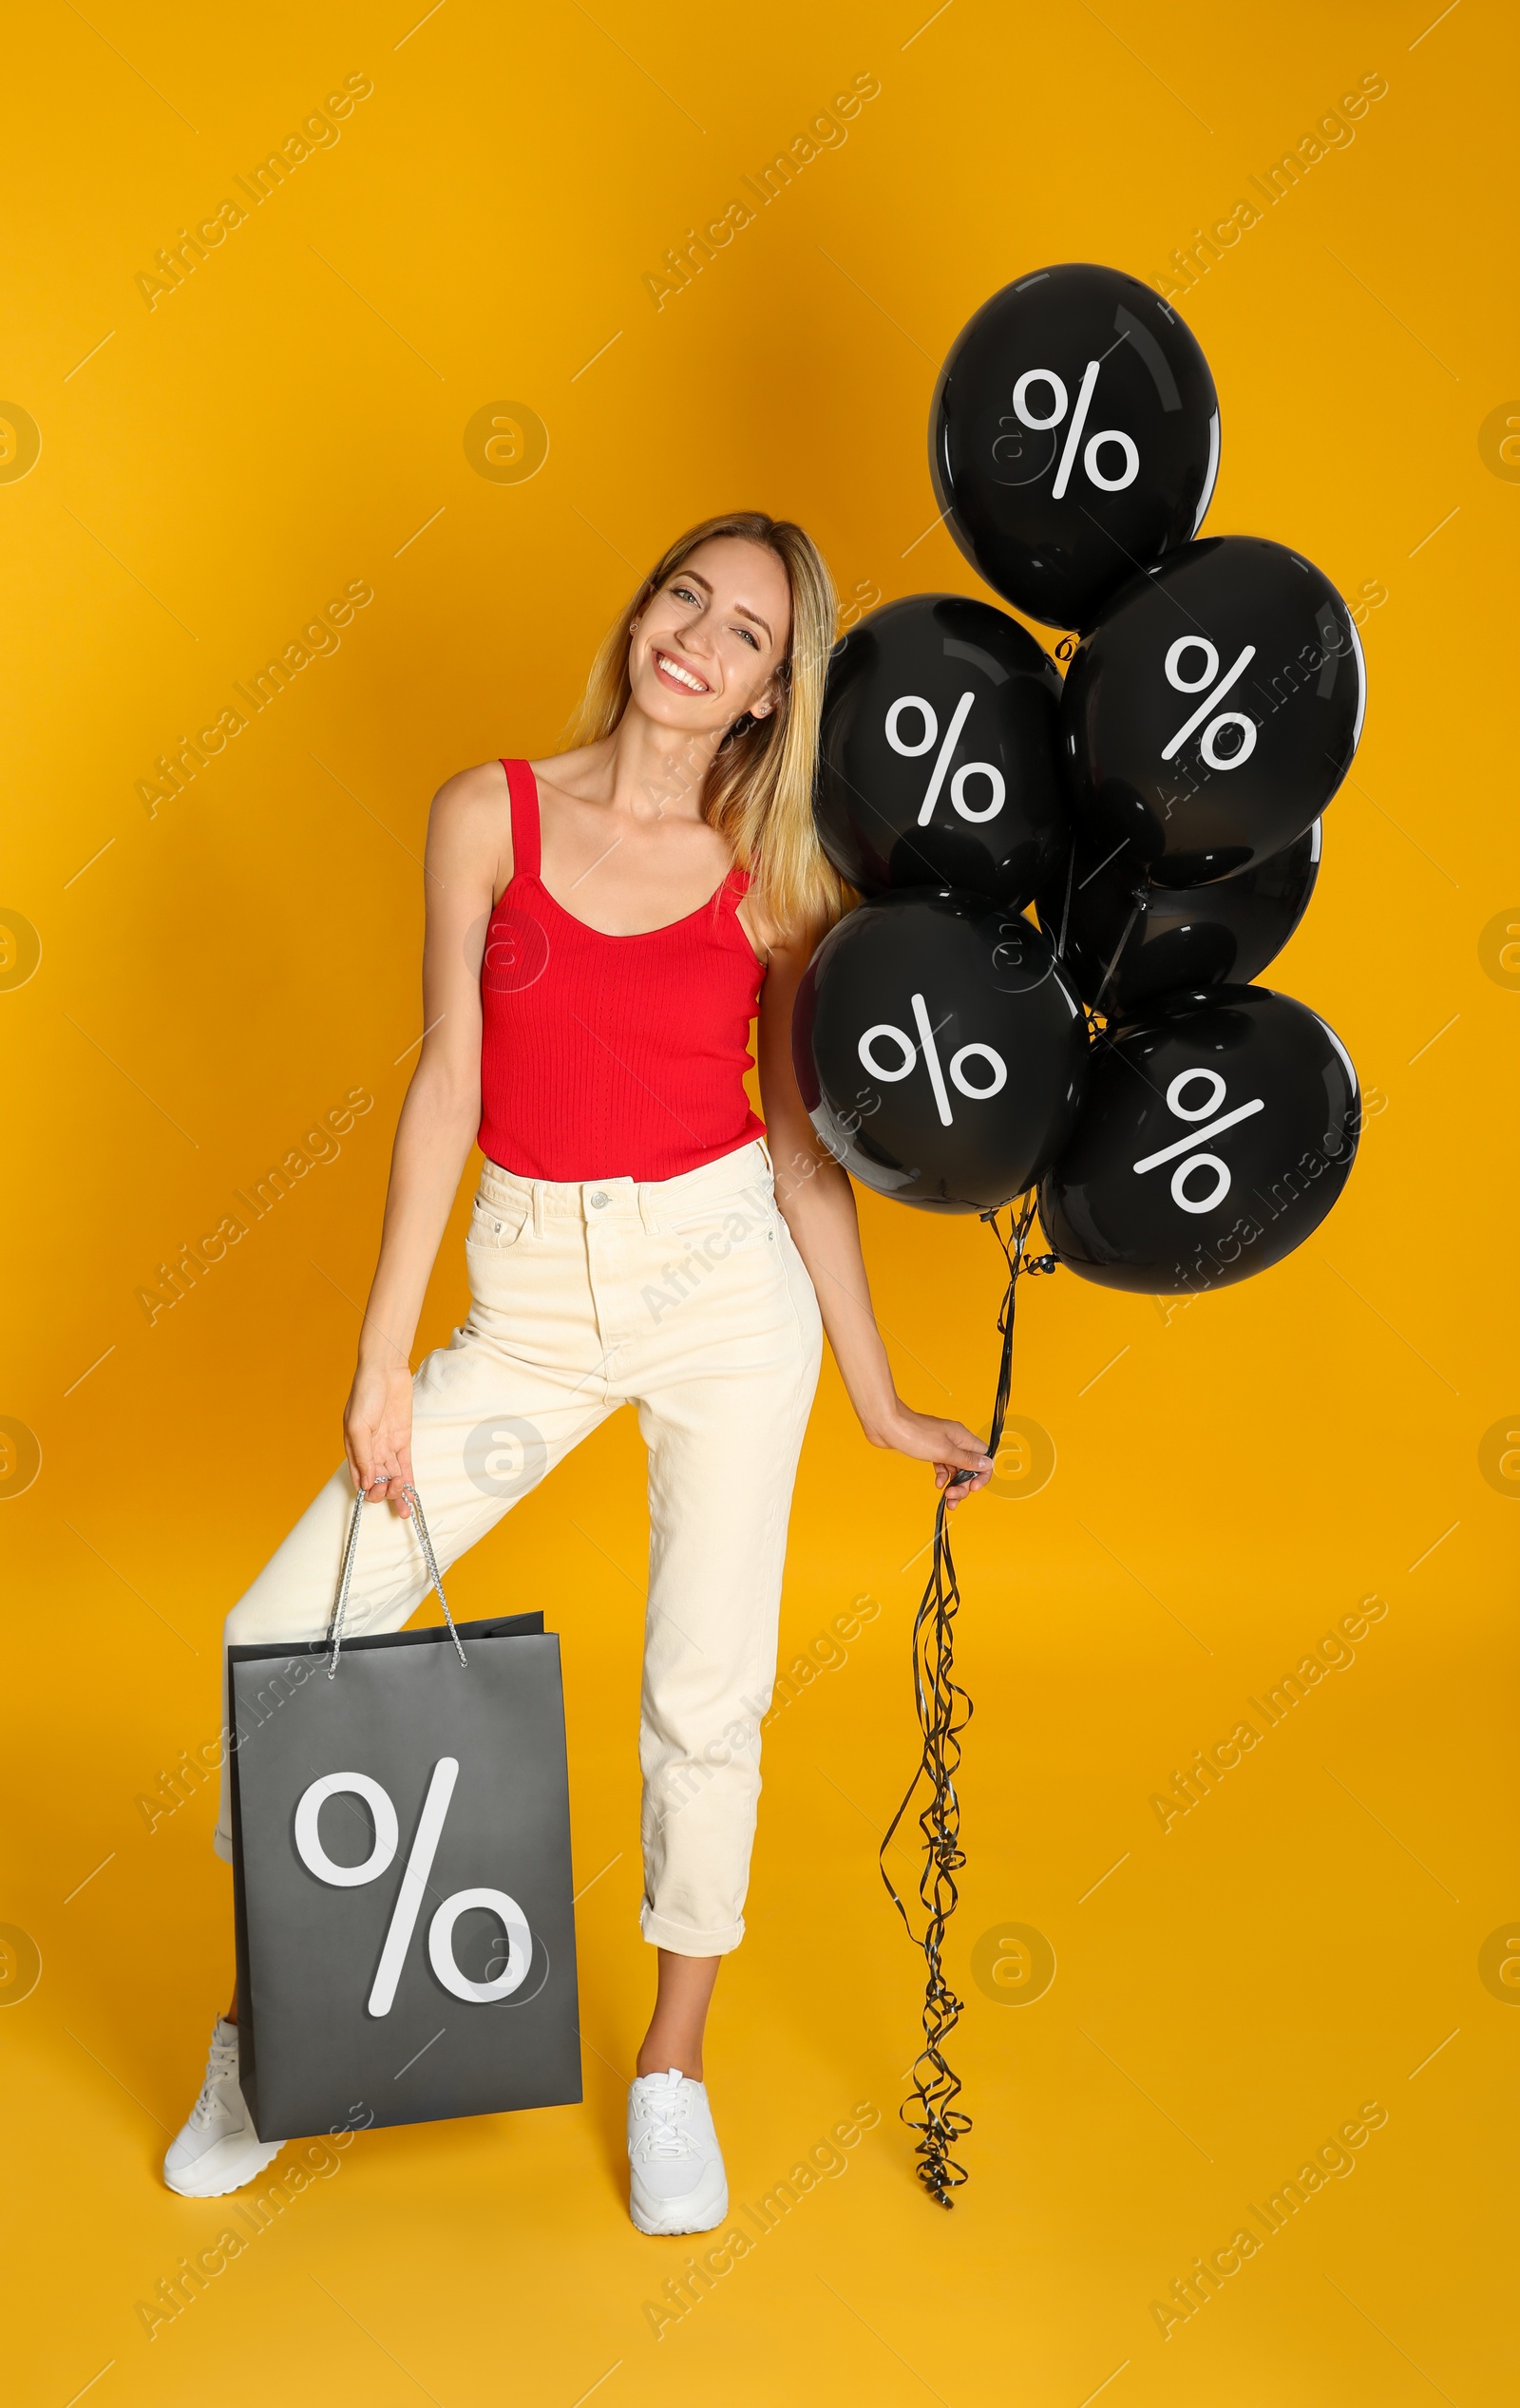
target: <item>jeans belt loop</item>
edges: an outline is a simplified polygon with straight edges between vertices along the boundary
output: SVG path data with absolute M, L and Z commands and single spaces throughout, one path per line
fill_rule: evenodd
M 656 1208 L 653 1183 L 639 1182 L 637 1187 L 637 1203 L 642 1225 L 646 1233 L 652 1235 L 659 1235 L 659 1223 Z
M 544 1182 L 535 1179 L 530 1185 L 533 1233 L 536 1240 L 542 1240 L 544 1233 Z

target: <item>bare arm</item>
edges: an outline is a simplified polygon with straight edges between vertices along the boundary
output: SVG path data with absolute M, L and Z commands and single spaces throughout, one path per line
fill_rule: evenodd
M 422 1048 L 401 1111 L 394 1143 L 378 1262 L 360 1336 L 357 1367 L 343 1423 L 347 1454 L 356 1483 L 408 1510 L 400 1488 L 412 1478 L 410 1353 L 426 1290 L 480 1117 L 482 1022 L 479 976 L 485 928 L 495 897 L 510 875 L 510 827 L 503 769 L 491 763 L 451 778 L 433 800 L 427 845 Z
M 952 1508 L 990 1478 L 992 1465 L 978 1437 L 961 1423 L 918 1413 L 900 1400 L 873 1312 L 850 1180 L 818 1141 L 797 1086 L 790 1052 L 790 1026 L 795 994 L 812 950 L 806 940 L 771 947 L 758 1022 L 757 1060 L 779 1205 L 815 1287 L 826 1334 L 853 1407 L 870 1442 L 934 1464 L 937 1488 L 943 1488 L 955 1471 L 974 1474 L 951 1492 Z

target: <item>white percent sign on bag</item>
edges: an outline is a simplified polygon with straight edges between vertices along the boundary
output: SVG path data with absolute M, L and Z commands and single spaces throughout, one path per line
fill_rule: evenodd
M 953 1126 L 953 1112 L 942 1067 L 922 995 L 913 994 L 911 1006 L 920 1041 L 917 1047 L 903 1031 L 891 1024 L 874 1024 L 859 1039 L 858 1053 L 863 1066 L 875 1077 L 890 1085 L 909 1076 L 922 1052 L 942 1127 Z M 1007 1067 L 1001 1056 L 988 1045 L 975 1041 L 960 1048 L 949 1063 L 949 1078 L 960 1094 L 971 1100 L 984 1101 L 998 1093 L 1007 1083 Z M 885 1068 L 876 1059 L 875 1049 L 878 1039 L 888 1039 L 901 1051 L 901 1062 Z M 993 1072 L 989 1085 L 973 1085 L 966 1073 L 966 1063 L 979 1058 Z
M 965 820 L 976 825 L 993 819 L 1001 809 L 1007 794 L 1001 769 L 988 761 L 961 764 L 951 780 L 950 794 L 955 810 Z M 912 760 L 927 753 L 939 739 L 938 715 L 928 700 L 912 694 L 897 697 L 887 711 L 884 724 L 887 742 L 900 757 Z M 918 825 L 928 825 L 944 782 L 946 768 L 976 699 L 970 691 L 960 696 L 935 762 L 918 815 Z M 922 715 L 922 741 L 908 742 L 901 731 L 901 715 L 906 711 Z M 972 807 L 966 798 L 968 783 L 977 778 L 986 779 L 991 799 L 980 809 Z
M 1092 485 L 1109 494 L 1125 490 L 1135 481 L 1139 471 L 1139 452 L 1131 437 L 1122 430 L 1111 428 L 1094 432 L 1088 439 L 1081 456 L 1086 474 Z M 1050 430 L 1067 420 L 1070 404 L 1066 385 L 1060 376 L 1049 369 L 1032 369 L 1019 376 L 1013 394 L 1014 409 L 1021 424 L 1033 431 Z M 1065 498 L 1075 457 L 1081 442 L 1101 363 L 1092 359 L 1085 369 L 1052 489 L 1054 500 Z M 1100 463 L 1104 446 L 1116 446 L 1124 461 L 1122 472 L 1113 478 L 1104 474 Z M 1048 416 L 1035 416 L 1029 398 L 1031 388 L 1041 384 L 1048 389 L 1052 406 Z
M 1179 1072 L 1167 1089 L 1167 1107 L 1175 1118 L 1195 1124 L 1206 1121 L 1207 1126 L 1193 1128 L 1188 1135 L 1134 1163 L 1133 1172 L 1142 1175 L 1168 1161 L 1184 1156 L 1171 1175 L 1170 1192 L 1180 1209 L 1195 1215 L 1212 1210 L 1226 1198 L 1231 1183 L 1230 1167 L 1216 1154 L 1196 1150 L 1230 1128 L 1264 1109 L 1264 1100 L 1258 1098 L 1210 1120 L 1226 1095 L 1226 1083 L 1218 1071 L 1200 1067 Z M 1214 1182 L 1206 1195 L 1190 1197 L 1187 1191 L 1188 1177 L 1194 1169 L 1206 1167 L 1214 1173 Z M 1206 1081 L 1210 1090 L 1206 1101 L 1198 1108 L 1188 1108 L 1182 1097 L 1193 1081 Z
M 399 1838 L 398 1817 L 390 1795 L 378 1782 L 361 1773 L 342 1772 L 319 1777 L 304 1792 L 295 1810 L 294 1837 L 300 1859 L 320 1881 L 338 1887 L 362 1887 L 381 1877 L 395 1858 Z M 522 1910 L 511 1897 L 492 1887 L 474 1887 L 453 1893 L 436 1909 L 428 1928 L 428 1958 L 438 1981 L 452 1995 L 467 2002 L 487 2003 L 509 1996 L 525 1980 L 533 1950 L 532 1935 Z M 415 1930 L 432 1864 L 460 1769 L 458 1759 L 446 1756 L 436 1763 L 398 1892 L 368 2004 L 369 2015 L 381 2019 L 390 2012 L 406 1954 Z M 504 1971 L 492 1980 L 478 1983 L 461 1973 L 453 1954 L 453 1932 L 460 1916 L 472 1907 L 490 1908 L 500 1919 L 507 1935 L 508 1958 Z M 375 1828 L 371 1855 L 353 1867 L 336 1864 L 322 1847 L 317 1824 L 323 1803 L 339 1794 L 361 1798 L 370 1808 Z
M 1173 641 L 1166 655 L 1165 672 L 1168 683 L 1177 692 L 1197 693 L 1207 689 L 1201 703 L 1163 749 L 1162 759 L 1170 761 L 1204 720 L 1207 720 L 1200 745 L 1201 759 L 1213 770 L 1227 771 L 1239 768 L 1252 755 L 1257 742 L 1257 724 L 1239 710 L 1215 712 L 1215 705 L 1236 683 L 1255 654 L 1255 646 L 1245 645 L 1230 668 L 1221 678 L 1219 653 L 1213 644 L 1200 635 L 1185 635 Z M 1240 730 L 1240 742 L 1234 751 L 1222 758 L 1215 749 L 1219 735 L 1227 726 Z M 1182 660 L 1190 650 L 1202 654 L 1205 664 L 1201 674 L 1191 679 L 1183 673 Z

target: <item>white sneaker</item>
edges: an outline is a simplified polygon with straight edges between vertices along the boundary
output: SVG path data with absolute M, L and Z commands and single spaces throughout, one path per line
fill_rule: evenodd
M 630 2212 L 636 2228 L 649 2235 L 675 2235 L 707 2231 L 721 2223 L 729 2211 L 726 2173 L 704 2085 L 673 2070 L 636 2078 L 629 2089 L 627 2133 L 631 2172 Z
M 166 2153 L 163 2171 L 168 2187 L 180 2195 L 201 2198 L 223 2195 L 250 2182 L 277 2153 L 281 2143 L 261 2143 L 255 2131 L 238 2083 L 238 2045 L 237 2025 L 220 2019 L 214 2029 L 203 2086 L 187 2120 Z

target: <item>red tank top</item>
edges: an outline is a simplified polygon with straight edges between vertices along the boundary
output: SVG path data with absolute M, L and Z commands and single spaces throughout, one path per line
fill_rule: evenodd
M 765 973 L 735 915 L 750 878 L 733 868 L 709 901 L 679 920 L 644 933 L 618 937 L 594 930 L 563 909 L 542 885 L 538 785 L 528 762 L 506 760 L 515 872 L 491 916 L 482 970 L 483 1032 L 481 1150 L 488 1159 L 522 1177 L 569 1183 L 621 1176 L 657 1182 L 688 1172 L 763 1135 L 765 1123 L 751 1110 L 742 1079 L 752 1064 L 748 1039 Z

